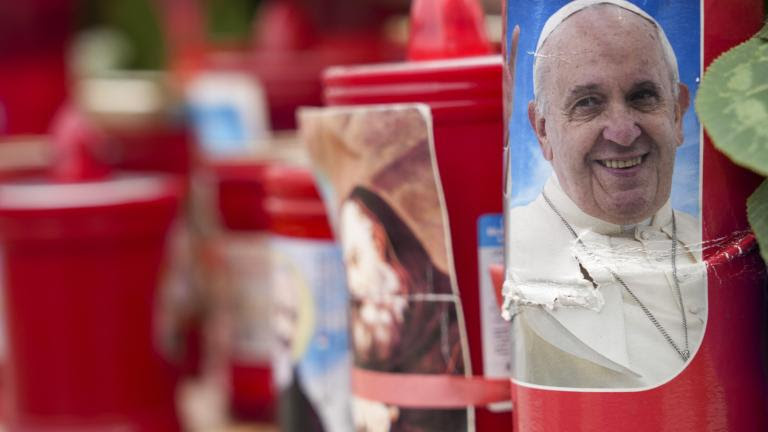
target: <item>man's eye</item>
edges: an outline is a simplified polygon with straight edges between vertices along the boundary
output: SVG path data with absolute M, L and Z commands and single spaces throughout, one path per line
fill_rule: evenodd
M 658 95 L 656 91 L 650 90 L 641 90 L 631 94 L 629 98 L 631 102 L 644 105 L 657 103 L 658 99 Z
M 593 96 L 589 96 L 580 99 L 574 104 L 574 108 L 581 109 L 586 109 L 593 108 L 599 105 L 599 99 Z
M 605 103 L 604 99 L 598 95 L 594 95 L 590 96 L 584 96 L 574 101 L 567 112 L 568 117 L 573 120 L 585 121 L 592 118 L 600 113 Z

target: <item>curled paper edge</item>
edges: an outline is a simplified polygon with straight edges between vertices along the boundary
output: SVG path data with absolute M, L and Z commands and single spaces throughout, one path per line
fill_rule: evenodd
M 519 306 L 542 306 L 549 310 L 553 310 L 558 307 L 581 308 L 598 312 L 603 308 L 605 301 L 602 294 L 592 283 L 585 279 L 565 279 L 561 280 L 545 279 L 531 279 L 521 280 L 512 270 L 503 284 L 502 293 L 504 300 L 502 307 L 502 317 L 508 321 L 512 319 L 516 313 Z

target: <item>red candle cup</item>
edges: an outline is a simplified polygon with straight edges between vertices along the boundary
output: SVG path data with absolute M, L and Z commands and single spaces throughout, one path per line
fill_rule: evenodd
M 328 106 L 410 103 L 418 102 L 428 104 L 432 116 L 435 153 L 449 220 L 453 257 L 469 343 L 471 369 L 476 378 L 486 377 L 489 381 L 479 384 L 480 391 L 454 389 L 455 396 L 453 409 L 476 405 L 475 426 L 478 430 L 493 430 L 504 427 L 509 423 L 509 407 L 495 405 L 491 407 L 480 401 L 497 387 L 507 385 L 502 378 L 509 375 L 505 351 L 510 346 L 506 336 L 498 337 L 508 326 L 501 320 L 487 272 L 487 266 L 494 262 L 501 263 L 501 244 L 490 231 L 500 235 L 502 202 L 502 154 L 503 150 L 502 77 L 501 57 L 487 56 L 447 60 L 417 61 L 401 64 L 388 64 L 330 68 L 324 75 L 325 98 Z M 442 400 L 423 400 L 425 407 L 447 407 Z
M 502 69 L 500 57 L 482 56 L 491 52 L 482 28 L 482 11 L 474 1 L 414 1 L 411 12 L 412 28 L 409 44 L 409 58 L 415 62 L 330 68 L 324 75 L 324 95 L 328 106 L 411 103 L 427 103 L 431 114 L 435 156 L 450 227 L 453 263 L 464 317 L 461 325 L 468 339 L 469 363 L 463 366 L 475 377 L 450 383 L 441 391 L 429 390 L 441 380 L 441 376 L 414 378 L 412 384 L 432 396 L 420 398 L 421 402 L 415 405 L 404 391 L 402 406 L 421 409 L 437 409 L 429 414 L 437 422 L 440 417 L 439 410 L 444 410 L 446 423 L 459 410 L 469 408 L 475 415 L 467 417 L 467 427 L 493 431 L 509 423 L 509 406 L 505 403 L 487 404 L 491 400 L 505 400 L 504 379 L 509 369 L 505 353 L 510 345 L 504 334 L 507 326 L 500 318 L 487 271 L 489 264 L 501 262 L 501 205 L 503 124 L 502 103 Z M 376 396 L 378 389 L 396 388 L 395 375 L 375 381 L 358 379 L 353 387 L 373 391 L 365 398 L 398 406 L 391 394 L 381 394 L 381 401 Z M 402 378 L 407 380 L 409 375 L 403 372 Z
M 265 193 L 264 189 L 265 175 L 270 165 L 269 161 L 244 161 L 216 162 L 213 168 L 217 194 L 216 202 L 222 231 L 215 241 L 221 280 L 224 285 L 223 308 L 229 327 L 227 331 L 227 358 L 232 413 L 237 418 L 262 421 L 273 419 L 274 401 L 271 376 L 271 346 L 272 340 L 270 312 L 271 303 L 268 232 L 268 217 L 264 208 Z
M 272 264 L 272 312 L 274 341 L 273 352 L 273 374 L 278 403 L 278 420 L 280 429 L 287 432 L 353 431 L 350 414 L 349 377 L 350 363 L 347 324 L 347 299 L 346 282 L 340 249 L 334 240 L 323 203 L 316 188 L 311 172 L 302 166 L 274 165 L 266 174 L 266 209 L 270 220 Z
M 179 430 L 174 397 L 175 372 L 159 350 L 155 326 L 156 292 L 164 269 L 166 236 L 177 211 L 180 189 L 176 180 L 163 177 L 125 177 L 106 180 L 74 183 L 18 182 L 0 185 L 0 238 L 2 242 L 2 270 L 9 342 L 7 383 L 8 407 L 7 427 L 13 431 L 115 430 L 168 431 Z
M 100 127 L 109 138 L 100 150 L 99 157 L 112 167 L 119 170 L 161 172 L 176 175 L 188 176 L 194 159 L 192 143 L 182 117 L 181 104 L 173 94 L 167 75 L 159 72 L 117 71 L 79 78 L 74 85 L 77 103 L 93 123 Z
M 705 1 L 683 3 L 574 0 L 576 1 L 506 1 L 511 76 L 515 86 L 509 88 L 509 167 L 505 193 L 506 251 L 503 311 L 512 323 L 512 371 L 513 431 L 665 430 L 764 430 L 768 425 L 765 363 L 764 264 L 758 255 L 745 216 L 745 201 L 761 179 L 734 165 L 714 149 L 692 109 L 704 67 L 727 48 L 751 36 L 760 27 L 764 2 L 745 0 L 728 3 Z

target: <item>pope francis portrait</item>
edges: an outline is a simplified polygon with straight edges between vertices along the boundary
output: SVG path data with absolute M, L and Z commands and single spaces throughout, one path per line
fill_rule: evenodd
M 508 243 L 504 313 L 512 322 L 514 343 L 513 378 L 519 382 L 548 386 L 583 388 L 637 388 L 659 386 L 683 370 L 700 344 L 706 321 L 706 274 L 700 255 L 701 228 L 697 218 L 669 206 L 676 150 L 683 142 L 683 117 L 689 105 L 689 90 L 680 81 L 676 56 L 661 26 L 643 10 L 624 0 L 578 0 L 568 3 L 549 18 L 539 36 L 533 66 L 534 100 L 529 103 L 528 116 L 544 158 L 552 165 L 553 173 L 535 201 L 508 211 Z

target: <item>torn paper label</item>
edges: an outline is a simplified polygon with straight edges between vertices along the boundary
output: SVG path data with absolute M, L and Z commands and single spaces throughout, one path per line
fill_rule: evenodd
M 504 297 L 504 302 L 502 314 L 505 319 L 510 320 L 514 315 L 514 308 L 518 306 L 534 305 L 545 307 L 551 311 L 557 307 L 564 307 L 583 308 L 597 312 L 601 310 L 605 302 L 601 292 L 588 280 L 581 278 L 551 279 L 521 278 L 512 271 L 508 276 L 503 286 L 502 293 Z

